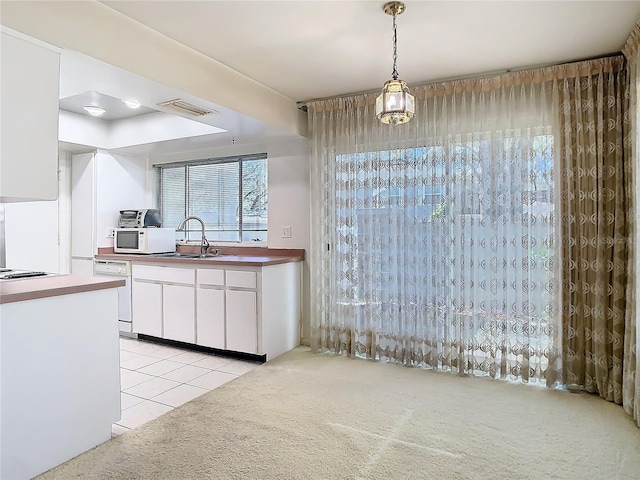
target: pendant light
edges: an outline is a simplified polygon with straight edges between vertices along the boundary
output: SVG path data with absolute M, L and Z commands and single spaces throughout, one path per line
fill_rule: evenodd
M 398 79 L 398 74 L 396 65 L 397 57 L 397 44 L 396 17 L 404 12 L 406 8 L 404 3 L 395 1 L 386 3 L 383 7 L 384 12 L 389 15 L 393 16 L 393 63 L 392 80 L 385 82 L 381 93 L 376 100 L 376 116 L 382 123 L 396 125 L 405 123 L 409 121 L 414 117 L 415 109 L 415 101 L 413 96 L 409 92 L 406 82 Z

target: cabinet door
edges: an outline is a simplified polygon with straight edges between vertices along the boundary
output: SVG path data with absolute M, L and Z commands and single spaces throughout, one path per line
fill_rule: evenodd
M 207 288 L 197 288 L 197 310 L 196 317 L 197 327 L 196 344 L 216 348 L 225 349 L 225 300 L 224 290 L 220 290 Z
M 0 122 L 2 126 L 0 149 L 0 202 L 32 200 L 53 200 L 57 199 L 58 137 L 58 105 L 59 101 L 60 57 L 58 50 L 26 36 L 7 30 L 1 32 L 0 53 L 2 64 L 0 71 Z
M 71 201 L 71 256 L 88 258 L 94 256 L 94 221 L 95 217 L 94 206 L 95 191 L 94 180 L 94 157 L 92 153 L 73 155 L 71 165 L 72 180 Z
M 163 287 L 163 308 L 164 338 L 195 344 L 195 288 L 191 286 L 175 285 L 164 284 Z
M 71 258 L 71 274 L 81 276 L 93 276 L 93 260 L 89 259 L 81 259 Z
M 257 350 L 257 296 L 255 291 L 242 291 L 228 290 L 226 293 L 226 316 L 227 350 L 250 353 L 259 353 Z
M 132 325 L 134 333 L 140 333 L 158 337 L 162 337 L 162 285 L 134 280 L 132 284 Z

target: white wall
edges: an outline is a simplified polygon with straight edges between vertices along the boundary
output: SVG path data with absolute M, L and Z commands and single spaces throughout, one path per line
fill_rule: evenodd
M 309 157 L 305 154 L 277 157 L 268 157 L 268 247 L 273 248 L 305 248 L 305 260 L 303 265 L 302 336 L 304 341 L 309 340 L 310 300 L 310 278 L 309 263 L 310 233 L 310 206 Z M 292 238 L 282 238 L 281 226 L 291 226 Z

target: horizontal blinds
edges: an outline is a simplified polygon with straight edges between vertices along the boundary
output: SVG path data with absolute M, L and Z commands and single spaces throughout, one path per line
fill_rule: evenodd
M 187 162 L 158 165 L 160 181 L 160 198 L 164 227 L 175 227 L 187 216 L 196 216 L 201 218 L 205 223 L 207 237 L 211 240 L 244 241 L 255 240 L 266 240 L 267 222 L 267 157 L 265 153 L 246 156 L 199 160 Z M 189 240 L 200 240 L 200 225 L 194 221 L 186 225 L 190 232 Z M 177 238 L 184 238 L 184 234 L 179 233 Z
M 204 221 L 207 229 L 219 231 L 238 231 L 239 195 L 239 163 L 216 163 L 218 164 L 198 165 L 188 167 L 188 193 L 189 215 L 198 216 Z
M 160 196 L 162 208 L 162 223 L 163 227 L 175 228 L 186 216 L 186 202 L 185 189 L 186 169 L 183 167 L 174 167 L 170 168 L 163 168 L 160 181 L 161 194 Z

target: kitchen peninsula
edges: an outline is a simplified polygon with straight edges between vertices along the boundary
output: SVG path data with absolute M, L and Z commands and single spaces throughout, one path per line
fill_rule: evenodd
M 120 416 L 119 338 L 117 312 L 117 290 L 125 281 L 65 275 L 52 275 L 40 277 L 1 281 L 0 286 L 0 452 L 0 478 L 25 479 L 33 477 L 111 438 L 111 426 Z

